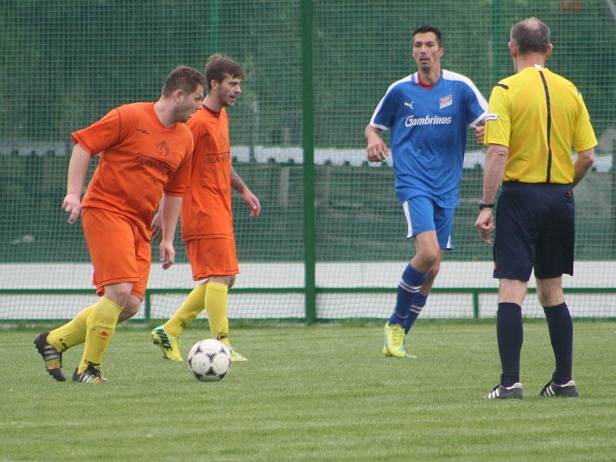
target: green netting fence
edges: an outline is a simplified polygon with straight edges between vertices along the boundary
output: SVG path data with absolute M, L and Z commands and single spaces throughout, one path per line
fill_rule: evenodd
M 247 71 L 241 98 L 230 112 L 234 165 L 263 203 L 263 216 L 251 221 L 242 201 L 235 201 L 235 222 L 241 270 L 230 300 L 230 317 L 308 320 L 385 317 L 393 305 L 397 281 L 414 248 L 404 238 L 406 230 L 402 212 L 394 197 L 391 165 L 367 165 L 363 129 L 389 84 L 416 70 L 410 56 L 411 30 L 426 22 L 440 27 L 444 34 L 443 67 L 469 76 L 487 98 L 494 83 L 512 72 L 506 46 L 510 25 L 527 16 L 537 16 L 551 26 L 555 52 L 547 66 L 571 79 L 584 94 L 599 141 L 597 164 L 587 179 L 576 190 L 577 212 L 576 276 L 564 280 L 573 314 L 578 317 L 616 317 L 616 47 L 616 8 L 612 0 L 476 0 L 472 1 L 256 0 L 117 1 L 113 0 L 0 0 L 0 321 L 66 319 L 94 299 L 89 262 L 80 227 L 67 225 L 60 205 L 65 192 L 66 172 L 71 148 L 69 133 L 90 123 L 121 103 L 156 100 L 166 73 L 180 63 L 202 68 L 209 54 L 222 51 L 242 63 Z M 496 308 L 496 283 L 491 277 L 491 250 L 479 240 L 473 227 L 481 186 L 483 149 L 469 140 L 460 203 L 454 226 L 454 252 L 447 254 L 424 316 L 436 318 L 476 318 L 493 316 Z M 153 265 L 148 295 L 139 319 L 164 318 L 170 314 L 193 285 L 182 246 L 177 240 L 178 264 L 166 273 Z M 526 315 L 535 316 L 543 313 L 532 295 L 526 302 Z

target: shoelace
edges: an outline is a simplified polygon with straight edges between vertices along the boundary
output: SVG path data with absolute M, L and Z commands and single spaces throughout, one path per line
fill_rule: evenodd
M 158 334 L 161 341 L 161 345 L 166 349 L 171 350 L 171 346 L 170 341 L 165 331 L 157 331 L 157 335 Z
M 392 332 L 392 340 L 393 340 L 395 344 L 400 344 L 402 348 L 403 346 L 404 338 L 403 331 L 400 329 L 394 329 Z

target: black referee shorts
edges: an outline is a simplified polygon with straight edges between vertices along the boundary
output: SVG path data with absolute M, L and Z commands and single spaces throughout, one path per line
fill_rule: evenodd
M 563 274 L 573 274 L 574 247 L 575 237 L 574 200 L 572 185 L 508 182 L 503 184 L 497 207 L 495 239 L 493 248 L 494 268 L 493 278 L 528 281 L 533 267 L 536 278 L 543 279 L 559 277 Z

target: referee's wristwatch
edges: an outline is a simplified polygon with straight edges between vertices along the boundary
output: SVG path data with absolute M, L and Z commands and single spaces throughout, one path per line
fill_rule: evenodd
M 494 208 L 495 204 L 493 203 L 485 203 L 481 201 L 479 203 L 479 210 L 484 210 L 482 209 L 488 208 L 490 209 Z

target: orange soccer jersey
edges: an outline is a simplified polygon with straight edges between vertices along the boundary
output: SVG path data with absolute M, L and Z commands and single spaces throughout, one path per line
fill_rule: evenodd
M 87 128 L 74 132 L 71 137 L 92 155 L 100 154 L 99 163 L 82 202 L 82 224 L 86 241 L 94 268 L 93 282 L 99 295 L 103 294 L 106 285 L 122 282 L 133 282 L 132 293 L 143 300 L 150 268 L 151 252 L 149 244 L 153 211 L 158 204 L 163 191 L 176 196 L 183 195 L 189 186 L 190 162 L 192 150 L 192 135 L 183 123 L 168 128 L 163 126 L 155 113 L 153 103 L 134 103 L 114 109 L 104 117 Z
M 93 156 L 101 152 L 98 165 L 82 202 L 82 207 L 86 208 L 90 207 L 103 209 L 125 216 L 137 224 L 145 236 L 149 237 L 151 233 L 151 221 L 163 191 L 170 195 L 181 196 L 189 189 L 190 161 L 193 145 L 191 133 L 184 124 L 178 123 L 171 127 L 165 127 L 160 121 L 154 110 L 154 103 L 134 103 L 121 106 L 111 111 L 101 119 L 88 127 L 72 133 L 72 138 Z
M 201 107 L 193 115 L 187 124 L 193 135 L 195 145 L 192 159 L 191 186 L 183 198 L 181 216 L 182 236 L 184 241 L 206 238 L 219 238 L 234 239 L 232 210 L 231 169 L 231 160 L 229 134 L 227 113 L 224 108 L 217 113 L 205 107 Z

